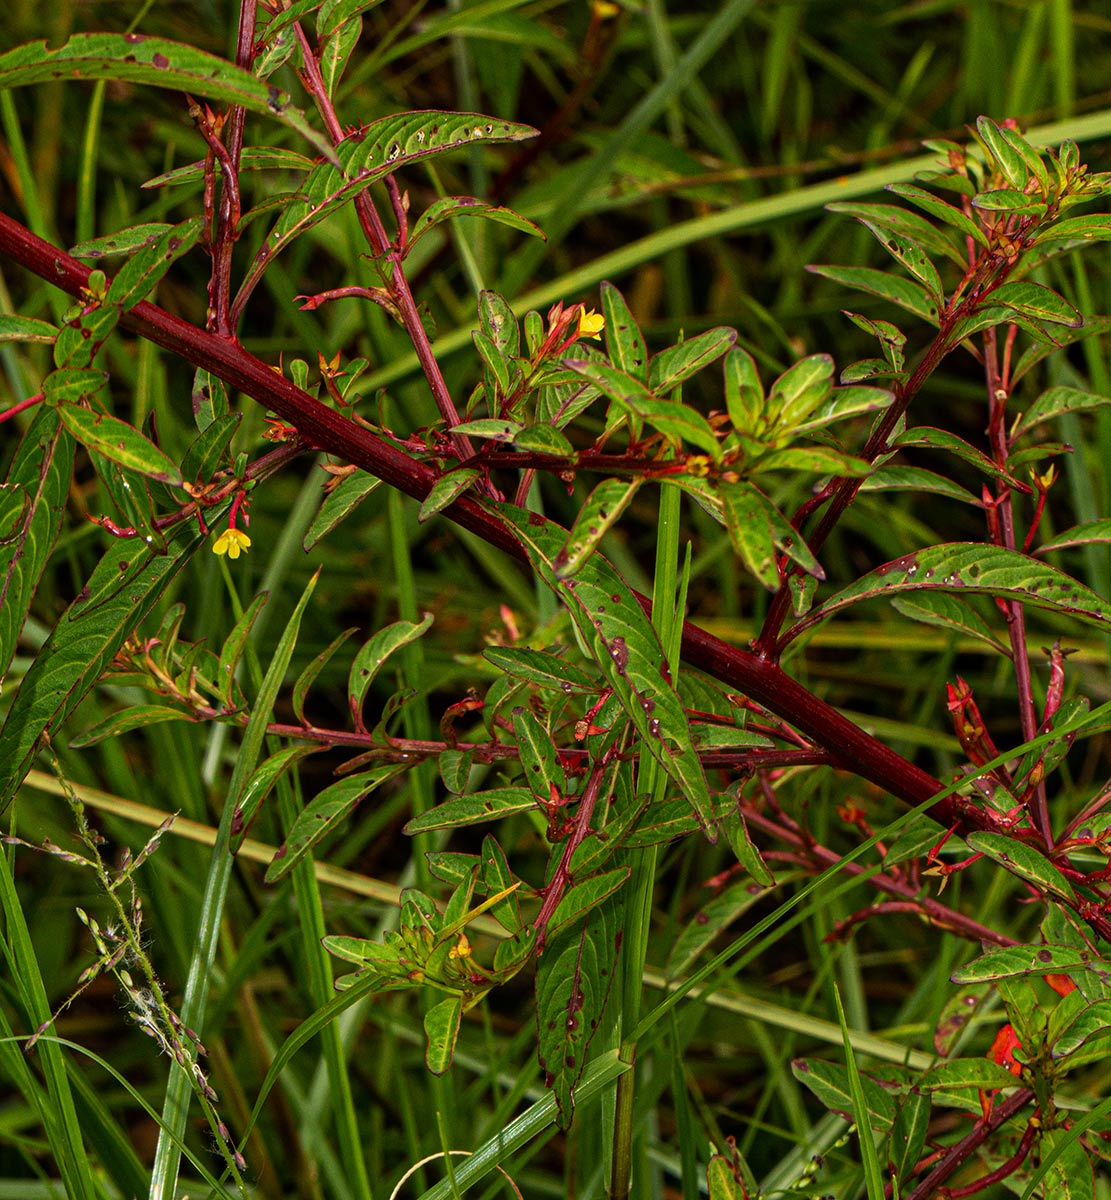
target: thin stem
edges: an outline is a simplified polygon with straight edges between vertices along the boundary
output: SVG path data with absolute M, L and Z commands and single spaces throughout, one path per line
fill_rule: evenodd
M 1037 735 L 1038 718 L 1034 701 L 1023 604 L 1006 599 L 999 604 L 1008 625 L 1023 740 L 1029 741 Z M 1006 426 L 1007 389 L 999 372 L 997 329 L 991 328 L 984 333 L 984 356 L 989 408 L 989 437 L 993 458 L 999 466 L 1004 467 L 1011 450 Z M 996 520 L 989 522 L 989 528 L 998 533 L 998 544 L 1011 551 L 1018 549 L 1010 488 L 1004 482 L 992 507 Z M 1050 849 L 1054 843 L 1044 779 L 1034 789 L 1030 806 L 1030 819 Z

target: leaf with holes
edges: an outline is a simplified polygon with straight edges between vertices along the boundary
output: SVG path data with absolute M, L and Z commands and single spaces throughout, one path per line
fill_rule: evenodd
M 398 621 L 382 629 L 366 642 L 355 657 L 350 670 L 348 688 L 349 707 L 358 727 L 362 727 L 362 709 L 367 692 L 387 658 L 398 649 L 418 639 L 426 632 L 433 622 L 433 613 L 426 613 L 420 622 Z
M 536 1011 L 538 1031 L 538 1059 L 548 1087 L 554 1091 L 558 1111 L 557 1124 L 565 1129 L 570 1125 L 574 1110 L 574 1090 L 586 1067 L 589 1046 L 599 1029 L 614 978 L 622 933 L 618 915 L 622 908 L 613 897 L 591 910 L 586 918 L 548 942 L 538 960 L 536 987 Z
M 537 131 L 529 126 L 477 114 L 428 110 L 385 116 L 350 135 L 337 147 L 338 167 L 327 161 L 314 168 L 293 200 L 287 206 L 256 255 L 242 287 L 249 292 L 274 257 L 301 234 L 347 204 L 377 181 L 409 164 L 466 146 L 519 141 L 536 136 Z
M 408 768 L 408 764 L 385 763 L 359 774 L 342 779 L 326 788 L 314 798 L 296 818 L 285 839 L 266 871 L 265 883 L 274 883 L 284 878 L 303 857 L 328 834 L 346 820 L 362 800 L 389 780 Z
M 502 504 L 498 510 L 515 529 L 535 569 L 569 612 L 583 643 L 593 657 L 645 745 L 689 801 L 709 839 L 714 840 L 711 805 L 706 779 L 694 747 L 685 710 L 673 683 L 670 668 L 656 632 L 624 580 L 600 554 L 593 555 L 574 579 L 559 579 L 554 566 L 565 539 L 565 530 L 536 514 Z
M 601 289 L 602 310 L 605 321 L 606 349 L 613 366 L 643 383 L 647 383 L 647 352 L 643 336 L 621 292 L 609 282 L 603 282 Z
M 452 196 L 442 198 L 432 203 L 421 215 L 412 228 L 406 248 L 407 254 L 418 240 L 439 224 L 458 218 L 480 218 L 502 224 L 546 241 L 545 232 L 536 224 L 507 207 L 498 206 L 476 198 L 467 196 Z
M 237 105 L 282 121 L 326 153 L 332 153 L 325 140 L 308 125 L 302 112 L 291 105 L 291 96 L 221 57 L 176 41 L 133 33 L 83 33 L 74 35 L 60 48 L 50 49 L 45 41 L 24 44 L 0 56 L 0 89 L 39 83 L 54 83 L 61 79 L 111 79 L 171 89 L 226 104 Z
M 1097 958 L 1090 951 L 1072 946 L 1043 944 L 1012 946 L 992 950 L 978 957 L 953 973 L 951 977 L 952 982 L 959 984 L 979 983 L 1028 975 L 1056 974 L 1090 967 L 1106 972 L 1111 965 Z
M 566 579 L 575 575 L 595 551 L 600 541 L 624 512 L 638 491 L 642 480 L 605 479 L 595 487 L 579 512 L 553 565 L 557 578 Z
M 1111 625 L 1111 605 L 1078 581 L 1019 552 L 978 543 L 950 543 L 926 548 L 903 556 L 871 571 L 826 601 L 795 627 L 809 626 L 858 601 L 924 590 L 985 594 L 1063 613 L 1103 626 Z

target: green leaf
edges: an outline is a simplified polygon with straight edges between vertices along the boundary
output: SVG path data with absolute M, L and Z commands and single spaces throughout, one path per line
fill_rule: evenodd
M 1038 323 L 1045 322 L 1076 328 L 1083 326 L 1083 316 L 1061 296 L 1047 287 L 1027 281 L 1010 281 L 991 291 L 989 297 L 992 304 L 1001 305 Z
M 266 871 L 265 882 L 269 884 L 280 881 L 326 836 L 348 818 L 357 805 L 386 782 L 407 769 L 409 764 L 382 763 L 368 771 L 342 779 L 323 790 L 297 816 L 284 841 Z
M 58 333 L 58 328 L 46 321 L 9 314 L 0 314 L 0 343 L 13 342 L 22 342 L 53 343 Z
M 666 971 L 668 979 L 675 979 L 684 975 L 721 932 L 726 929 L 767 896 L 767 889 L 753 886 L 752 881 L 747 879 L 729 887 L 708 902 L 684 924 L 668 955 Z
M 989 117 L 981 116 L 976 121 L 977 131 L 998 167 L 1000 172 L 1017 191 L 1022 192 L 1029 180 L 1030 174 L 1025 156 L 1019 153 L 1009 139 L 1005 137 L 1003 132 Z M 1031 153 L 1035 153 L 1031 147 Z
M 312 159 L 287 148 L 265 147 L 244 147 L 241 154 L 240 171 L 275 170 L 294 170 L 306 174 L 315 164 Z M 141 185 L 145 190 L 185 184 L 203 184 L 205 176 L 205 160 L 199 160 L 147 180 Z M 118 234 L 109 236 L 124 238 L 127 233 L 126 229 Z M 93 246 L 102 239 L 97 239 L 83 246 Z M 77 257 L 88 256 L 76 254 L 75 250 L 70 251 Z M 165 226 L 153 226 L 150 228 L 165 228 Z
M 978 193 L 972 197 L 971 205 L 980 211 L 1014 213 L 1020 213 L 1025 217 L 1044 215 L 1047 206 L 1036 197 L 1011 189 L 994 189 Z
M 236 413 L 213 419 L 191 444 L 182 460 L 181 471 L 184 480 L 197 483 L 209 481 L 218 468 L 227 461 L 230 444 L 238 429 L 242 414 Z
M 958 436 L 945 430 L 927 426 L 920 426 L 905 430 L 890 443 L 894 447 L 904 448 L 910 446 L 923 447 L 948 451 L 964 461 L 969 463 L 985 474 L 1006 481 L 1011 487 L 1025 487 L 985 454 Z
M 1047 945 L 1008 946 L 987 952 L 953 973 L 950 979 L 957 984 L 978 983 L 1021 976 L 1065 973 L 1095 964 L 1106 971 L 1108 965 L 1088 951 L 1071 946 Z
M 428 1070 L 435 1075 L 442 1075 L 450 1068 L 460 1027 L 463 1001 L 461 996 L 451 996 L 439 1002 L 426 1012 L 423 1023 L 426 1037 L 426 1048 L 425 1059 Z
M 600 391 L 625 411 L 643 420 L 660 433 L 680 443 L 687 442 L 718 459 L 721 453 L 719 442 L 705 417 L 690 407 L 673 401 L 659 399 L 639 380 L 603 363 L 590 359 L 564 359 L 565 366 L 588 380 Z
M 728 353 L 723 364 L 727 409 L 730 420 L 734 428 L 745 433 L 754 434 L 766 424 L 765 393 L 755 362 L 747 352 L 740 348 L 735 348 Z
M 107 293 L 106 303 L 119 306 L 122 311 L 128 311 L 149 294 L 173 263 L 192 248 L 204 228 L 203 217 L 197 216 L 167 229 L 148 244 L 138 248 L 113 279 Z
M 593 555 L 574 579 L 558 579 L 553 566 L 565 539 L 564 531 L 538 515 L 503 504 L 498 510 L 512 524 L 538 574 L 566 607 L 582 639 L 647 748 L 687 798 L 709 838 L 713 838 L 710 798 L 705 776 L 693 746 L 686 714 L 673 682 L 667 660 L 654 629 L 624 580 L 600 554 Z
M 1105 1033 L 1111 1028 L 1111 1000 L 1103 999 L 1089 1003 L 1078 990 L 1063 998 L 1059 1008 L 1072 997 L 1081 997 L 1078 1001 L 1079 1011 L 1056 1032 L 1051 1023 L 1050 1040 L 1052 1054 L 1055 1059 L 1066 1058 L 1074 1053 L 1092 1036 Z
M 1033 244 L 1057 240 L 1065 240 L 1081 242 L 1111 240 L 1111 216 L 1100 214 L 1091 214 L 1063 219 L 1047 227 L 1040 227 L 1033 239 Z
M 546 241 L 546 234 L 539 226 L 507 207 L 498 206 L 470 196 L 451 196 L 439 199 L 431 204 L 421 215 L 412 228 L 406 248 L 409 252 L 416 242 L 437 225 L 455 218 L 480 218 L 497 222 Z
M 846 1068 L 840 1065 L 812 1059 L 796 1059 L 791 1063 L 792 1074 L 812 1092 L 831 1111 L 851 1117 L 853 1113 L 852 1095 Z M 889 1130 L 895 1119 L 895 1098 L 868 1076 L 862 1074 L 859 1079 L 869 1122 L 873 1129 L 884 1131 Z
M 478 418 L 452 427 L 448 432 L 452 433 L 485 439 L 503 443 L 512 441 L 524 426 L 520 420 L 504 418 Z
M 986 1057 L 970 1059 L 957 1059 L 941 1063 L 927 1071 L 918 1084 L 918 1088 L 927 1093 L 933 1090 L 975 1089 L 984 1090 L 1014 1087 L 1017 1080 L 1005 1067 Z
M 262 804 L 281 776 L 303 758 L 319 750 L 320 746 L 303 744 L 283 748 L 267 758 L 253 773 L 240 794 L 233 817 L 231 831 L 231 853 L 238 854 Z
M 792 431 L 797 421 L 803 421 L 828 400 L 833 390 L 834 365 L 831 356 L 817 353 L 793 364 L 773 384 L 767 402 L 769 424 L 776 425 Z
M 392 115 L 372 122 L 347 138 L 337 147 L 338 167 L 327 161 L 313 168 L 296 197 L 287 206 L 256 255 L 242 287 L 249 292 L 274 257 L 301 234 L 355 199 L 375 182 L 411 163 L 467 146 L 518 141 L 536 136 L 537 131 L 531 127 L 476 114 L 430 110 Z
M 1045 1188 L 1035 1193 L 1058 1200 L 1094 1200 L 1097 1194 L 1095 1184 L 1093 1154 L 1087 1150 L 1077 1131 L 1063 1126 L 1045 1130 L 1041 1136 L 1041 1161 L 1049 1165 L 1045 1175 Z
M 856 385 L 836 388 L 828 399 L 811 412 L 805 419 L 793 424 L 792 432 L 796 434 L 806 433 L 855 416 L 882 411 L 889 407 L 895 396 L 888 389 Z
M 804 539 L 764 494 L 751 484 L 740 483 L 722 486 L 719 490 L 723 505 L 723 513 L 732 544 L 750 572 L 769 590 L 774 591 L 779 587 L 779 575 L 776 565 L 776 548 L 780 549 L 817 579 L 825 579 L 824 571 L 811 553 Z
M 1083 544 L 1095 544 L 1111 542 L 1111 518 L 1082 523 L 1060 533 L 1037 548 L 1035 552 L 1039 554 Z
M 387 658 L 400 648 L 418 639 L 426 632 L 433 622 L 433 613 L 425 614 L 420 622 L 398 621 L 387 626 L 371 637 L 357 653 L 350 670 L 348 688 L 349 707 L 358 729 L 362 727 L 362 709 L 367 692 Z
M 439 477 L 421 504 L 418 515 L 418 522 L 423 523 L 455 502 L 482 474 L 480 469 L 463 467 L 448 472 Z
M 1037 425 L 1067 413 L 1090 411 L 1111 404 L 1111 397 L 1096 394 L 1065 386 L 1056 386 L 1048 389 L 1040 395 L 1017 422 L 1012 433 L 1012 441 L 1016 440 Z
M 867 475 L 874 470 L 869 462 L 828 447 L 808 446 L 804 447 L 792 447 L 767 453 L 756 459 L 752 466 L 753 473 L 763 473 L 778 470 L 805 471 L 854 477 Z
M 563 433 L 552 425 L 540 423 L 525 426 L 514 436 L 513 443 L 519 450 L 573 459 L 574 455 L 574 446 Z
M 962 210 L 942 200 L 931 193 L 913 184 L 893 183 L 886 185 L 886 190 L 902 197 L 929 214 L 956 229 L 964 236 L 970 237 L 986 250 L 990 248 L 988 237 L 977 222 L 968 217 Z
M 554 790 L 557 797 L 563 797 L 567 791 L 566 775 L 560 763 L 557 749 L 549 731 L 530 710 L 522 706 L 513 708 L 513 736 L 517 744 L 520 764 L 526 784 L 534 796 L 546 804 L 552 802 Z
M 963 269 L 967 268 L 967 258 L 953 239 L 946 236 L 927 220 L 911 210 L 894 205 L 848 202 L 834 202 L 826 206 L 828 211 L 848 214 L 857 218 L 881 241 L 890 233 L 917 246 L 926 253 L 946 256 Z
M 966 842 L 973 851 L 982 853 L 1034 887 L 1042 895 L 1069 902 L 1076 900 L 1073 888 L 1061 871 L 1033 847 L 1024 842 L 1006 835 L 986 832 L 973 832 L 966 837 Z
M 664 395 L 712 363 L 734 347 L 737 339 L 737 330 L 726 327 L 716 327 L 662 351 L 652 357 L 649 366 L 649 385 L 656 394 Z
M 921 284 L 871 268 L 822 265 L 808 265 L 807 270 L 850 288 L 883 298 L 913 313 L 934 326 L 939 324 L 938 306 Z
M 325 497 L 323 504 L 304 535 L 303 548 L 308 553 L 321 540 L 332 531 L 361 504 L 363 500 L 381 485 L 382 480 L 363 471 L 356 471 L 345 479 Z
M 553 565 L 556 577 L 562 580 L 574 576 L 595 551 L 600 541 L 625 511 L 638 491 L 643 479 L 637 478 L 631 480 L 605 479 L 595 487 L 579 512 Z
M 931 1109 L 930 1098 L 913 1089 L 903 1098 L 898 1108 L 888 1144 L 888 1159 L 892 1165 L 892 1178 L 898 1180 L 908 1180 L 913 1177 L 923 1154 L 930 1121 Z
M 913 242 L 884 232 L 876 227 L 871 230 L 884 247 L 925 289 L 930 298 L 938 308 L 942 307 L 945 295 L 943 283 L 935 266 L 925 252 Z
M 196 721 L 195 717 L 186 710 L 159 705 L 134 705 L 120 712 L 113 714 L 69 742 L 71 748 L 82 749 L 96 744 L 108 738 L 115 738 L 133 730 L 173 720 Z
M 220 653 L 216 684 L 219 688 L 221 698 L 227 710 L 232 710 L 235 706 L 233 698 L 233 687 L 238 666 L 255 621 L 268 600 L 268 593 L 262 593 L 255 598 L 237 621 L 225 641 Z
M 481 878 L 489 896 L 507 891 L 517 880 L 510 869 L 505 855 L 499 843 L 488 834 L 483 840 L 481 856 Z M 512 891 L 490 909 L 490 914 L 511 933 L 517 933 L 523 927 L 517 891 Z
M 325 141 L 307 124 L 302 113 L 291 105 L 291 96 L 222 58 L 184 43 L 133 33 L 83 33 L 74 35 L 61 47 L 51 50 L 45 41 L 25 44 L 0 56 L 0 88 L 56 82 L 60 79 L 111 79 L 165 88 L 231 105 L 237 105 L 280 120 L 326 152 L 331 152 Z
M 567 695 L 575 691 L 595 692 L 599 690 L 598 683 L 579 668 L 550 653 L 524 648 L 490 647 L 483 651 L 483 656 L 498 668 L 512 675 L 546 688 L 557 689 Z
M 536 1015 L 538 1030 L 538 1058 L 547 1086 L 554 1091 L 558 1111 L 557 1124 L 567 1129 L 574 1113 L 574 1090 L 585 1069 L 590 1043 L 602 1024 L 602 1018 L 613 982 L 621 938 L 615 901 L 611 900 L 591 910 L 586 919 L 548 942 L 538 960 L 536 987 Z
M 922 468 L 889 464 L 885 464 L 874 471 L 861 485 L 860 490 L 864 492 L 906 491 L 939 494 L 964 503 L 981 506 L 982 501 L 969 491 L 948 477 Z
M 520 351 L 520 330 L 517 319 L 512 308 L 504 298 L 492 290 L 485 290 L 480 293 L 478 308 L 482 330 L 495 346 L 505 355 L 510 358 L 516 357 Z
M 922 590 L 939 590 L 991 595 L 1067 614 L 1102 625 L 1111 624 L 1111 605 L 1078 581 L 1019 552 L 980 543 L 950 543 L 927 548 L 895 559 L 858 579 L 808 615 L 800 625 L 810 625 L 860 600 Z
M 185 526 L 168 543 L 168 554 L 157 554 L 135 541 L 114 541 L 107 548 L 78 599 L 70 605 L 37 655 L 10 707 L 0 735 L 0 812 L 4 809 L 29 769 L 41 736 L 67 718 L 97 681 L 120 648 L 153 607 L 165 587 L 202 541 L 196 531 Z
M 510 367 L 504 354 L 492 339 L 480 330 L 472 331 L 472 341 L 486 369 L 486 389 L 488 406 L 493 411 L 502 411 L 502 400 L 510 389 Z
M 537 808 L 537 799 L 529 789 L 521 787 L 502 787 L 451 798 L 409 821 L 405 827 L 405 833 L 410 836 L 439 829 L 448 829 L 496 820 L 515 813 Z
M 74 442 L 62 426 L 55 409 L 39 405 L 16 451 L 7 478 L 2 535 L 0 539 L 0 682 L 4 679 L 11 663 L 34 595 L 60 530 L 73 471 Z M 0 794 L 0 812 L 5 800 Z
M 950 594 L 941 591 L 900 596 L 892 600 L 892 607 L 905 616 L 921 623 L 947 629 L 964 636 L 972 637 L 984 642 L 1007 657 L 1011 656 L 1010 646 L 997 636 L 978 613 L 965 602 Z
M 609 282 L 603 282 L 601 286 L 602 313 L 605 320 L 606 349 L 610 360 L 615 368 L 643 383 L 648 382 L 647 365 L 648 358 L 643 336 L 621 292 Z
M 101 413 L 76 405 L 65 404 L 58 407 L 60 419 L 77 440 L 124 467 L 173 487 L 182 487 L 183 481 L 180 470 L 175 462 L 134 427 L 108 414 Z
M 618 890 L 630 876 L 629 866 L 621 866 L 591 877 L 569 888 L 563 895 L 552 914 L 545 934 L 550 938 L 571 923 L 584 918 Z

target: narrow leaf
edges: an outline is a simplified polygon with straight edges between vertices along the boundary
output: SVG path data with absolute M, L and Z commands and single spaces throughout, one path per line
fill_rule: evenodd
M 366 498 L 380 486 L 382 481 L 366 472 L 358 471 L 344 479 L 337 488 L 326 496 L 320 510 L 314 518 L 304 536 L 303 547 L 307 553 L 321 540 L 330 533 L 362 503 Z
M 1093 965 L 1106 972 L 1108 965 L 1088 951 L 1071 946 L 1055 945 L 1027 946 L 1004 947 L 987 952 L 953 973 L 951 980 L 957 984 L 977 983 L 1033 974 L 1038 975 L 1063 973 Z
M 415 641 L 425 633 L 433 622 L 433 613 L 426 613 L 420 622 L 398 621 L 382 629 L 368 640 L 355 657 L 350 670 L 348 688 L 350 708 L 357 722 L 361 721 L 361 713 L 366 694 L 386 659 L 398 649 Z
M 643 383 L 648 382 L 647 365 L 648 358 L 643 336 L 621 292 L 609 282 L 603 282 L 601 289 L 602 310 L 605 321 L 606 346 L 609 358 L 614 367 Z
M 1060 900 L 1075 901 L 1074 890 L 1062 872 L 1032 846 L 1005 835 L 986 832 L 973 832 L 965 839 L 972 850 L 984 854 L 1036 888 L 1043 895 L 1048 895 Z
M 649 385 L 657 394 L 664 395 L 732 349 L 737 339 L 737 330 L 726 327 L 717 327 L 662 351 L 652 357 L 649 366 Z
M 808 265 L 807 270 L 848 287 L 883 298 L 913 313 L 929 323 L 936 326 L 939 322 L 938 306 L 923 286 L 916 281 L 901 278 L 873 268 L 820 265 Z
M 453 797 L 409 821 L 405 827 L 406 834 L 411 836 L 433 830 L 453 828 L 501 819 L 500 818 L 537 807 L 537 799 L 529 789 L 521 787 L 505 787 Z
M 937 591 L 900 596 L 892 600 L 892 607 L 905 616 L 921 623 L 950 630 L 955 633 L 975 638 L 987 644 L 1007 657 L 1011 656 L 1010 647 L 995 634 L 983 619 L 970 605 L 949 593 Z
M 642 480 L 605 479 L 596 486 L 577 515 L 565 542 L 556 557 L 553 567 L 557 579 L 566 579 L 575 575 L 594 552 L 601 540 L 625 511 L 639 489 Z
M 58 408 L 60 418 L 75 438 L 120 465 L 173 487 L 181 487 L 183 482 L 180 470 L 175 462 L 134 427 L 108 414 L 97 412 L 79 405 L 65 404 Z
M 442 475 L 438 478 L 429 493 L 421 504 L 418 515 L 418 522 L 423 523 L 455 502 L 483 473 L 477 468 L 459 468 Z
M 990 302 L 1013 310 L 1034 321 L 1065 325 L 1074 328 L 1082 327 L 1083 319 L 1079 312 L 1060 295 L 1047 287 L 1027 281 L 1010 281 L 990 292 Z
M 1111 397 L 1101 395 L 1065 386 L 1057 386 L 1048 389 L 1037 398 L 1027 411 L 1022 414 L 1013 431 L 1013 440 L 1027 433 L 1033 427 L 1063 414 L 1090 411 L 1111 404 Z
M 442 1075 L 450 1068 L 460 1027 L 462 1010 L 462 996 L 451 996 L 435 1005 L 426 1012 L 423 1023 L 426 1037 L 426 1050 L 425 1059 L 428 1070 L 435 1075 Z
M 1056 611 L 1102 625 L 1111 624 L 1111 605 L 1078 581 L 1019 552 L 978 543 L 950 543 L 931 547 L 900 557 L 861 577 L 806 617 L 799 625 L 810 625 L 851 604 L 867 599 L 921 590 L 937 590 L 986 594 Z
M 968 217 L 961 209 L 942 200 L 924 189 L 912 184 L 894 183 L 886 185 L 886 190 L 902 197 L 929 214 L 956 229 L 963 235 L 970 237 L 986 250 L 990 246 L 988 238 L 977 222 Z
M 498 668 L 510 674 L 543 687 L 557 689 L 566 694 L 576 691 L 593 692 L 598 691 L 598 683 L 579 668 L 550 653 L 524 648 L 489 647 L 483 652 L 483 656 Z
M 412 228 L 407 245 L 407 250 L 411 250 L 414 244 L 433 228 L 442 223 L 455 218 L 480 218 L 497 222 L 546 241 L 546 235 L 539 226 L 507 207 L 498 206 L 476 198 L 467 196 L 452 196 L 439 199 L 431 204 L 421 215 Z

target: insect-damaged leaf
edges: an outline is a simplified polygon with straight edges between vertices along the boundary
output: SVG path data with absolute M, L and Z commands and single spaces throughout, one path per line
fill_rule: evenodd
M 714 839 L 710 798 L 705 775 L 692 743 L 690 727 L 657 634 L 624 580 L 600 554 L 593 555 L 574 579 L 559 579 L 554 566 L 566 536 L 565 530 L 541 517 L 509 505 L 500 505 L 500 513 L 513 525 L 536 571 L 566 607 L 584 643 L 648 749 L 688 799 L 708 837 Z
M 987 952 L 953 973 L 951 980 L 959 984 L 976 983 L 1032 974 L 1037 975 L 1054 974 L 1091 966 L 1106 974 L 1111 964 L 1097 958 L 1089 951 L 1069 945 L 1036 945 L 1009 946 Z
M 1061 871 L 1033 847 L 1005 835 L 986 832 L 973 832 L 965 839 L 972 850 L 984 854 L 1036 888 L 1044 895 L 1049 895 L 1058 899 L 1075 900 L 1075 894 L 1071 885 Z
M 73 35 L 63 46 L 50 50 L 45 41 L 28 43 L 0 56 L 0 89 L 45 82 L 53 83 L 61 79 L 113 79 L 172 89 L 227 104 L 237 105 L 279 119 L 330 154 L 330 147 L 306 122 L 302 113 L 291 105 L 291 96 L 221 57 L 177 41 L 132 33 L 84 33 Z
M 927 590 L 986 594 L 1056 611 L 1104 626 L 1111 624 L 1111 605 L 1091 590 L 1064 573 L 1040 563 L 1019 552 L 977 543 L 950 543 L 931 547 L 900 557 L 863 576 L 810 613 L 801 624 L 810 625 L 851 604 L 870 598 Z
M 534 128 L 477 114 L 429 110 L 398 114 L 382 118 L 346 138 L 337 149 L 339 167 L 327 162 L 315 167 L 280 217 L 257 254 L 242 287 L 249 292 L 272 258 L 296 237 L 348 203 L 378 180 L 413 162 L 469 145 L 518 141 L 537 135 Z
M 59 407 L 59 414 L 64 424 L 77 439 L 120 465 L 173 487 L 181 487 L 183 480 L 177 464 L 134 427 L 112 416 L 77 405 L 64 404 Z
M 612 986 L 621 936 L 618 914 L 621 908 L 612 896 L 588 913 L 585 919 L 550 940 L 538 960 L 536 990 L 539 1062 L 547 1085 L 554 1091 L 558 1109 L 558 1125 L 568 1128 L 574 1112 L 574 1090 L 586 1066 L 588 1048 L 598 1028 Z

